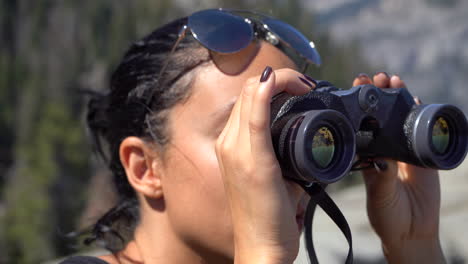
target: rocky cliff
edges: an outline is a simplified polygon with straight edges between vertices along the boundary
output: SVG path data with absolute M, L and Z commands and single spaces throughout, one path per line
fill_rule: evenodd
M 304 0 L 303 4 L 317 13 L 316 24 L 321 31 L 326 31 L 331 34 L 332 39 L 345 46 L 352 40 L 356 40 L 368 61 L 386 71 L 402 76 L 413 93 L 421 97 L 425 103 L 440 102 L 447 102 L 460 106 L 468 114 L 468 91 L 466 87 L 468 82 L 468 22 L 468 1 L 456 0 L 394 0 L 390 1 L 376 0 L 344 0 L 310 1 Z

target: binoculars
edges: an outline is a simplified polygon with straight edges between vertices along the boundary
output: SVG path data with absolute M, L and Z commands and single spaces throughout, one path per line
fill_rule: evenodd
M 362 159 L 388 158 L 423 167 L 446 170 L 455 168 L 463 161 L 467 153 L 468 129 L 467 119 L 461 110 L 454 106 L 446 104 L 427 104 L 417 105 L 406 88 L 397 88 L 381 89 L 371 85 L 360 85 L 347 90 L 338 89 L 327 81 L 318 81 L 316 89 L 302 96 L 293 96 L 283 93 L 276 95 L 271 101 L 271 130 L 274 149 L 285 177 L 306 183 L 317 182 L 327 184 L 340 180 L 350 171 L 357 155 Z

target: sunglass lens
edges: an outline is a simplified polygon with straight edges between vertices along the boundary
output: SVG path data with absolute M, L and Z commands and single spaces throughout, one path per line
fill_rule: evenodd
M 210 50 L 221 53 L 233 53 L 241 50 L 247 47 L 253 39 L 253 29 L 251 25 L 246 22 L 243 18 L 215 9 L 196 12 L 188 18 L 188 25 L 191 30 L 194 37 L 203 45 Z
M 312 62 L 317 65 L 321 65 L 321 59 L 319 54 L 315 48 L 313 42 L 310 41 L 296 29 L 290 25 L 281 21 L 274 19 L 269 18 L 262 20 L 268 27 L 271 31 L 280 37 L 283 41 L 287 43 L 304 57 Z

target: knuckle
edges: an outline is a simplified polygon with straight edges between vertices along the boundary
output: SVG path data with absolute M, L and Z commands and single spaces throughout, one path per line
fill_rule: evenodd
M 215 145 L 215 151 L 218 155 L 220 154 L 223 142 L 222 139 L 219 138 L 216 142 Z
M 254 177 L 255 177 L 255 166 L 252 165 L 254 164 L 246 164 L 243 169 L 243 173 L 246 177 L 250 179 Z
M 259 82 L 260 76 L 260 75 L 256 76 L 250 77 L 246 80 L 245 84 L 248 85 L 254 84 Z
M 278 70 L 279 72 L 292 73 L 297 74 L 301 74 L 301 73 L 293 69 L 289 68 L 282 68 Z
M 253 88 L 254 89 L 253 85 L 249 85 L 245 87 L 241 94 L 242 98 L 245 102 L 247 100 L 251 97 L 252 93 Z
M 254 171 L 252 171 L 249 178 L 248 177 L 249 185 L 250 186 L 266 186 L 270 184 L 275 176 L 275 175 L 267 173 L 256 173 L 255 169 Z
M 291 75 L 298 76 L 296 75 L 301 75 L 303 74 L 293 69 L 287 68 L 282 68 L 274 71 L 278 75 L 289 75 L 287 76 Z
M 223 156 L 225 156 L 230 152 L 231 148 L 231 147 L 228 140 L 224 139 L 225 140 L 220 140 L 218 139 L 215 145 L 215 149 L 218 155 Z
M 226 154 L 230 153 L 231 149 L 231 147 L 229 143 L 226 142 L 224 143 L 220 146 L 220 150 L 219 148 L 221 154 L 224 155 L 228 155 Z
M 246 98 L 250 97 L 253 93 L 255 89 L 258 85 L 258 81 L 255 81 L 251 78 L 249 78 L 249 79 L 246 83 L 243 90 L 242 94 L 244 98 Z
M 237 166 L 240 170 L 238 176 L 237 175 L 238 178 L 242 183 L 251 187 L 258 186 L 264 186 L 267 181 L 269 181 L 270 177 L 264 173 L 261 173 L 261 169 L 251 163 L 247 164 L 243 164 L 243 166 Z
M 252 133 L 263 133 L 267 128 L 267 127 L 266 123 L 259 120 L 254 119 L 250 119 L 249 122 L 249 132 Z

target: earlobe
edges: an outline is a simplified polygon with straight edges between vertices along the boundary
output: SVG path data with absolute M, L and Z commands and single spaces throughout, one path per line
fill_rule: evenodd
M 163 196 L 159 165 L 159 160 L 155 151 L 150 148 L 142 139 L 135 137 L 127 137 L 122 142 L 119 149 L 120 159 L 125 171 L 128 180 L 130 184 L 135 190 L 138 193 L 149 198 L 157 199 Z

